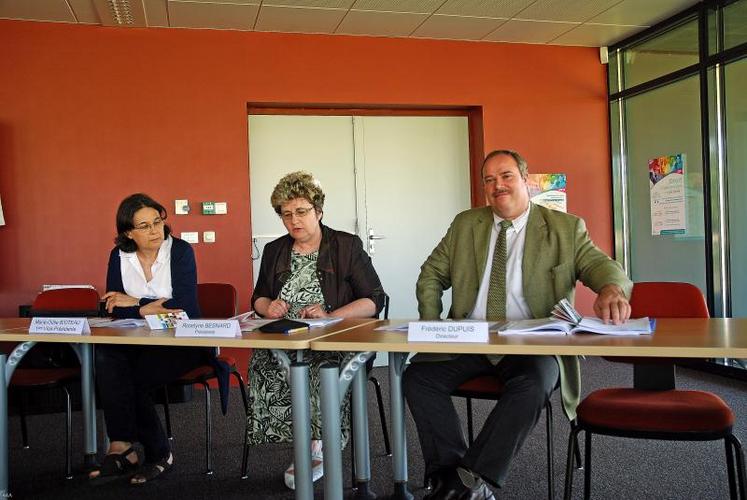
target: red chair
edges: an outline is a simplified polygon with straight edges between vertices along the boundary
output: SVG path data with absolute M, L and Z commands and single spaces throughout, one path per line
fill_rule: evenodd
M 67 385 L 80 379 L 80 366 L 70 367 L 31 368 L 23 367 L 23 363 L 15 371 L 8 387 L 13 391 L 19 391 L 20 403 L 19 407 L 23 447 L 28 449 L 29 445 L 26 415 L 26 403 L 30 392 L 60 388 L 64 391 L 66 400 L 66 478 L 72 478 L 71 439 L 72 424 L 71 419 L 71 398 Z M 98 316 L 100 298 L 96 290 L 87 288 L 70 288 L 50 290 L 40 293 L 33 302 L 31 312 L 31 317 L 67 317 Z M 33 347 L 31 352 L 42 350 L 51 346 L 46 344 Z M 51 352 L 48 348 L 44 356 L 52 360 Z M 69 347 L 56 345 L 52 347 Z
M 203 283 L 197 285 L 198 301 L 202 317 L 212 319 L 224 319 L 237 315 L 237 291 L 231 284 L 221 283 Z M 204 388 L 205 399 L 206 431 L 206 474 L 212 474 L 211 445 L 212 438 L 211 399 L 209 381 L 217 379 L 215 368 L 210 363 L 193 369 L 169 385 L 178 387 L 199 384 Z M 241 393 L 245 411 L 248 415 L 248 406 L 245 385 L 234 358 L 229 356 L 218 355 L 217 359 L 228 366 L 229 371 L 237 380 Z M 168 399 L 168 391 L 164 387 L 164 409 L 168 438 L 173 439 L 171 427 Z M 246 477 L 247 461 L 247 455 L 244 451 L 241 471 L 242 477 Z M 247 449 L 246 434 L 244 448 Z
M 735 418 L 732 410 L 723 400 L 713 393 L 701 391 L 678 390 L 674 388 L 674 359 L 662 358 L 619 358 L 609 357 L 610 361 L 634 363 L 637 372 L 633 388 L 610 388 L 594 391 L 583 400 L 577 410 L 577 420 L 570 435 L 565 492 L 565 499 L 571 499 L 573 476 L 570 445 L 580 431 L 586 431 L 584 491 L 584 498 L 590 498 L 591 480 L 591 438 L 594 433 L 628 438 L 693 441 L 724 440 L 730 496 L 736 500 L 738 487 L 740 498 L 745 498 L 744 458 L 741 444 L 732 431 Z M 686 283 L 642 282 L 634 285 L 631 301 L 632 317 L 691 317 L 708 318 L 709 314 L 703 294 L 696 286 Z M 734 465 L 735 452 L 738 484 L 735 484 Z M 659 388 L 652 383 L 652 378 L 661 381 Z

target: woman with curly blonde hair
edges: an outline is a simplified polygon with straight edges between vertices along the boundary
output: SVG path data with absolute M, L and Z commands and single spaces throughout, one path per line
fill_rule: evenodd
M 378 276 L 359 238 L 355 235 L 331 229 L 321 223 L 325 196 L 318 181 L 310 173 L 298 171 L 285 175 L 275 187 L 270 201 L 289 233 L 265 245 L 259 273 L 252 299 L 253 309 L 264 318 L 323 318 L 327 317 L 356 318 L 377 316 L 384 306 L 385 294 Z M 249 395 L 250 413 L 247 426 L 249 444 L 292 441 L 290 390 L 284 376 L 267 350 L 256 350 L 252 358 L 249 369 Z M 342 363 L 345 353 L 310 352 L 308 360 L 311 374 L 312 448 L 313 481 L 318 480 L 323 474 L 319 401 L 319 367 L 326 362 Z M 343 442 L 348 441 L 350 412 L 347 404 L 343 411 Z M 284 472 L 286 486 L 294 490 L 293 464 Z

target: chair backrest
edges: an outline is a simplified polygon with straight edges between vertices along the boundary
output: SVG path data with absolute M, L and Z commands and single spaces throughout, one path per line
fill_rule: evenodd
M 202 317 L 214 319 L 224 319 L 237 315 L 237 292 L 233 285 L 226 283 L 199 283 L 197 287 L 198 302 Z
M 99 313 L 99 308 L 100 298 L 98 293 L 95 289 L 87 288 L 63 288 L 44 291 L 37 296 L 34 301 L 30 312 L 32 316 L 97 316 Z
M 700 289 L 691 283 L 675 282 L 638 282 L 634 284 L 630 303 L 633 317 L 674 318 L 682 317 L 699 318 L 709 318 L 709 313 L 706 301 Z

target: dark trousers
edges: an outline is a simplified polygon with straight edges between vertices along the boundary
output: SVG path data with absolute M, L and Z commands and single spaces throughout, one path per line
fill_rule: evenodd
M 113 441 L 139 442 L 143 445 L 146 462 L 156 462 L 168 456 L 170 449 L 169 443 L 151 397 L 152 391 L 178 378 L 193 369 L 210 361 L 212 349 L 185 347 L 110 345 L 97 345 L 96 350 L 96 377 L 99 399 L 103 408 L 108 437 Z
M 556 386 L 560 370 L 553 356 L 504 356 L 496 366 L 484 355 L 460 355 L 452 360 L 430 362 L 426 361 L 411 363 L 403 375 L 404 393 L 416 425 L 428 475 L 447 468 L 462 466 L 476 473 L 495 486 L 502 486 L 508 474 L 511 461 L 538 420 L 544 406 Z M 468 448 L 459 418 L 450 395 L 455 389 L 468 380 L 481 375 L 496 375 L 504 382 L 506 390 L 493 409 L 473 444 Z

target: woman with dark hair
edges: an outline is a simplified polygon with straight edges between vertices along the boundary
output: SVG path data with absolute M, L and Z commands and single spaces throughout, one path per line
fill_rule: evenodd
M 215 360 L 214 349 L 207 348 L 119 345 L 98 345 L 96 351 L 96 377 L 110 445 L 100 466 L 91 471 L 89 477 L 96 480 L 133 474 L 129 481 L 133 484 L 142 484 L 158 477 L 173 466 L 173 455 L 150 394 L 153 389 L 163 386 L 195 368 Z M 164 207 L 146 195 L 137 193 L 121 201 L 116 217 L 117 235 L 109 260 L 107 278 L 106 309 L 115 318 L 140 318 L 150 314 L 184 311 L 193 319 L 200 316 L 197 298 L 197 280 L 194 253 L 189 243 L 174 237 L 165 222 L 167 215 Z M 143 444 L 145 462 L 140 467 L 137 454 L 132 447 L 134 441 Z
M 271 203 L 288 233 L 267 244 L 264 249 L 258 278 L 252 298 L 253 309 L 264 318 L 354 318 L 375 317 L 383 309 L 386 295 L 369 256 L 357 236 L 330 228 L 321 223 L 325 196 L 318 181 L 306 172 L 293 172 L 280 179 L 271 196 Z M 290 415 L 290 390 L 286 380 L 267 350 L 254 350 L 249 369 L 249 395 L 248 440 L 250 444 L 290 441 L 292 437 Z M 310 365 L 311 390 L 312 476 L 314 482 L 323 476 L 323 464 L 319 399 L 319 368 L 324 362 L 342 363 L 346 353 L 313 351 L 304 358 Z M 346 397 L 342 413 L 343 444 L 348 440 L 350 426 L 349 401 Z M 295 489 L 294 468 L 292 464 L 285 472 L 284 481 L 289 488 Z

